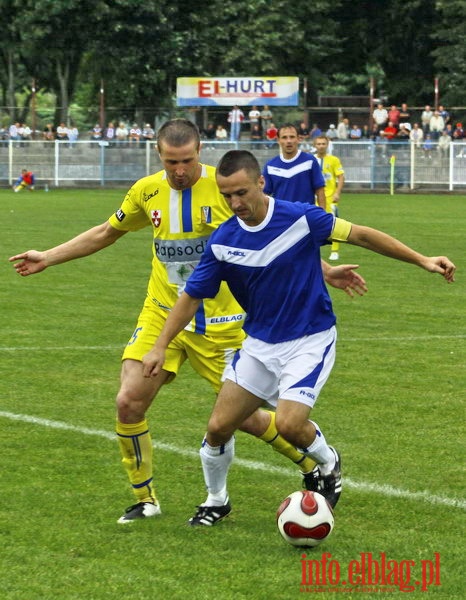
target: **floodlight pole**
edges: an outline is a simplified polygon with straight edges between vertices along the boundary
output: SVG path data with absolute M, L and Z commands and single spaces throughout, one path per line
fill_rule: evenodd
M 369 89 L 370 93 L 369 94 L 369 132 L 372 132 L 373 124 L 373 112 L 374 90 L 374 78 L 370 76 Z
M 105 80 L 101 79 L 100 90 L 100 117 L 99 119 L 100 123 L 99 123 L 102 130 L 104 129 L 105 123 L 105 104 L 104 85 L 104 81 Z
M 435 110 L 438 110 L 439 102 L 439 79 L 440 78 L 436 77 L 434 79 L 434 104 Z
M 35 81 L 34 77 L 32 81 L 31 94 L 31 103 L 32 123 L 31 121 L 32 129 L 32 137 L 33 141 L 35 139 L 36 131 L 36 124 L 37 126 L 36 119 L 36 88 Z

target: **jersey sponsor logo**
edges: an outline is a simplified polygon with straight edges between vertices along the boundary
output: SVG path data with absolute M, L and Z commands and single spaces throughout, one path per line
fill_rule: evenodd
M 147 202 L 150 199 L 155 196 L 159 193 L 159 189 L 157 188 L 155 191 L 150 194 L 143 193 L 142 198 L 143 202 Z
M 115 215 L 119 222 L 122 222 L 126 216 L 122 209 L 118 209 L 115 214 Z
M 151 213 L 151 219 L 155 227 L 159 227 L 161 225 L 162 217 L 162 211 L 160 210 L 152 210 Z
M 201 222 L 204 223 L 211 223 L 212 221 L 212 210 L 211 206 L 202 206 L 201 209 Z
M 199 260 L 206 247 L 208 239 L 208 235 L 200 238 L 173 240 L 166 240 L 154 239 L 154 247 L 156 256 L 160 261 L 165 263 L 170 262 L 191 262 Z
M 246 253 L 242 251 L 236 250 L 229 250 L 227 254 L 229 255 L 242 257 L 246 257 Z
M 216 317 L 206 318 L 206 323 L 209 324 L 221 324 L 225 323 L 236 322 L 244 320 L 245 315 L 243 314 L 238 314 L 234 315 L 227 315 Z

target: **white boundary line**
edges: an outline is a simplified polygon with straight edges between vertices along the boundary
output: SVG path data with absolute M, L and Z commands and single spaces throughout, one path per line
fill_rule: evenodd
M 425 340 L 445 340 L 466 339 L 466 334 L 461 334 L 443 335 L 430 335 L 408 336 L 363 337 L 343 337 L 337 341 L 340 343 L 350 342 L 383 341 L 392 341 L 409 343 Z M 119 345 L 109 345 L 81 346 L 77 345 L 73 346 L 18 346 L 8 346 L 0 347 L 0 351 L 8 352 L 25 351 L 88 351 L 93 350 L 97 351 L 112 350 L 124 350 L 125 344 Z
M 389 497 L 395 497 L 424 502 L 434 505 L 439 505 L 456 508 L 466 509 L 466 500 L 454 498 L 448 498 L 432 494 L 428 491 L 412 492 L 388 485 L 382 485 L 363 482 L 357 482 L 345 477 L 344 479 L 345 485 L 357 491 L 374 493 Z M 86 435 L 95 436 L 114 441 L 116 440 L 116 434 L 112 432 L 81 427 L 64 422 L 51 420 L 22 414 L 17 414 L 5 411 L 0 411 L 0 417 L 50 428 L 70 431 Z M 242 459 L 235 457 L 235 464 L 248 469 L 280 474 L 286 476 L 293 476 L 292 470 L 250 460 Z M 160 442 L 153 442 L 154 449 L 171 452 L 184 456 L 199 459 L 198 451 L 178 447 L 174 445 Z

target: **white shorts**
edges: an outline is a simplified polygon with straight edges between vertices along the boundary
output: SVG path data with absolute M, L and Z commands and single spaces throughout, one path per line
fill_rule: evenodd
M 278 399 L 297 401 L 312 407 L 329 376 L 335 361 L 336 343 L 337 336 L 336 327 L 331 329 L 295 340 L 276 344 L 271 344 L 248 336 L 243 343 L 242 349 L 237 352 L 231 364 L 224 371 L 223 380 L 229 379 L 275 407 Z

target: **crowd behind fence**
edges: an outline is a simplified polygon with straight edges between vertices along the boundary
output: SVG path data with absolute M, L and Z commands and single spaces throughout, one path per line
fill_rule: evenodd
M 11 186 L 24 167 L 35 173 L 37 189 L 46 189 L 72 187 L 127 186 L 140 178 L 162 169 L 154 142 L 142 142 L 136 145 L 102 142 L 82 141 L 70 142 L 56 141 L 52 143 L 39 141 L 16 142 L 9 140 L 0 145 L 0 186 Z M 332 152 L 341 159 L 345 171 L 346 189 L 384 190 L 390 186 L 391 168 L 394 163 L 394 185 L 407 191 L 419 189 L 453 191 L 466 191 L 466 142 L 452 142 L 445 153 L 435 144 L 427 150 L 409 141 L 398 142 L 365 140 L 360 142 L 334 142 Z M 224 152 L 233 148 L 251 150 L 262 164 L 279 153 L 279 145 L 266 142 L 253 142 L 249 141 L 229 142 L 208 141 L 204 143 L 201 153 L 201 161 L 215 166 Z

